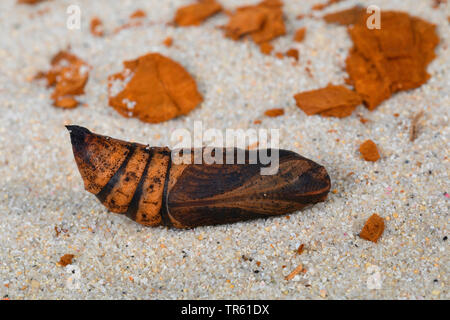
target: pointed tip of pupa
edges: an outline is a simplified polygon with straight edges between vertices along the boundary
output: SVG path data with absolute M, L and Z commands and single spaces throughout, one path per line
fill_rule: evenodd
M 66 127 L 68 130 L 70 134 L 72 146 L 75 148 L 73 149 L 78 149 L 85 144 L 85 137 L 91 133 L 88 129 L 80 126 L 74 125 L 67 125 Z

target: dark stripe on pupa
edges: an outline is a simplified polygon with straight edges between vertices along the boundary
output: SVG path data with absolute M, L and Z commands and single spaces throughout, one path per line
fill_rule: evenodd
M 104 202 L 113 189 L 116 184 L 120 181 L 120 179 L 125 172 L 127 165 L 134 153 L 137 147 L 138 146 L 134 143 L 126 147 L 130 150 L 129 151 L 125 159 L 118 170 L 117 170 L 113 176 L 108 182 L 96 196 L 100 201 L 101 203 L 105 203 Z

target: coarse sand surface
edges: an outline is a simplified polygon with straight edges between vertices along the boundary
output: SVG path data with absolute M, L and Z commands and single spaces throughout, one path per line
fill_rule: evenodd
M 313 13 L 317 17 L 358 4 L 379 6 L 383 10 L 401 10 L 436 24 L 441 41 L 436 50 L 437 57 L 427 68 L 432 78 L 420 88 L 396 94 L 372 112 L 360 105 L 350 117 L 340 119 L 306 115 L 295 104 L 294 93 L 325 87 L 328 83 L 345 84 L 345 59 L 352 44 L 345 27 L 327 24 L 321 19 L 308 17 L 298 20 L 296 15 L 309 13 L 312 6 L 325 1 L 284 0 L 287 35 L 273 40 L 274 52 L 297 48 L 300 53 L 299 62 L 262 54 L 251 40 L 234 41 L 225 38 L 219 26 L 226 24 L 228 17 L 223 13 L 214 16 L 198 27 L 177 28 L 169 24 L 177 8 L 192 2 L 188 0 L 96 0 L 46 1 L 35 6 L 17 5 L 15 0 L 1 0 L 0 5 L 0 258 L 0 298 L 11 299 L 395 299 L 448 299 L 449 256 L 448 251 L 449 193 L 449 112 L 450 101 L 449 6 L 444 4 L 436 10 L 428 0 L 347 0 Z M 176 129 L 193 130 L 195 121 L 202 121 L 203 129 L 280 129 L 280 148 L 292 150 L 325 166 L 332 180 L 332 191 L 326 201 L 291 215 L 234 224 L 183 230 L 144 227 L 123 216 L 108 212 L 93 195 L 85 191 L 73 157 L 69 136 L 64 124 L 78 124 L 100 134 L 156 146 L 175 145 L 170 134 Z M 122 70 L 122 61 L 134 59 L 149 52 L 158 52 L 180 63 L 195 79 L 205 100 L 188 115 L 158 124 L 150 124 L 122 117 L 108 105 L 107 77 Z M 37 71 L 48 70 L 51 56 L 69 46 L 74 53 L 92 66 L 85 94 L 79 97 L 82 105 L 71 111 L 52 107 L 51 91 L 43 81 L 31 81 Z M 377 244 L 358 237 L 365 221 L 374 213 L 384 218 L 386 229 Z M 359 145 L 370 138 L 377 144 L 381 157 L 377 162 L 366 162 L 360 156 Z M 81 30 L 68 30 L 66 7 L 75 3 L 81 8 Z M 137 8 L 147 12 L 143 25 L 115 32 Z M 96 15 L 104 22 L 105 37 L 95 37 L 90 34 L 89 21 Z M 410 119 L 424 110 L 416 141 L 410 142 Z M 219 0 L 225 8 L 230 9 L 259 1 Z M 295 30 L 307 27 L 305 40 L 300 43 L 292 41 Z M 265 110 L 283 107 L 285 114 L 275 118 L 264 116 Z M 57 263 L 64 254 L 74 254 L 73 262 L 64 267 Z M 301 264 L 304 270 L 290 280 L 284 278 Z M 168 48 L 163 42 L 169 36 L 174 44 Z M 305 251 L 300 255 L 295 251 L 302 243 Z M 359 117 L 370 120 L 363 125 Z

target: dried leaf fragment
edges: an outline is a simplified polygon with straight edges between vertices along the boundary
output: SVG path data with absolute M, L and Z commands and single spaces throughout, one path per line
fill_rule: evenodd
M 253 41 L 258 44 L 270 41 L 277 37 L 286 34 L 286 30 L 284 22 L 283 13 L 281 8 L 283 4 L 280 0 L 265 0 L 256 5 L 240 7 L 231 15 L 228 24 L 224 27 L 226 36 L 236 40 L 240 39 L 243 35 L 250 35 Z
M 137 9 L 137 10 L 133 12 L 130 16 L 130 19 L 134 19 L 145 18 L 147 16 L 146 12 L 140 9 Z
M 412 142 L 416 140 L 418 135 L 418 129 L 419 121 L 422 117 L 424 115 L 424 111 L 422 110 L 415 114 L 411 120 L 410 133 L 410 141 Z
M 365 16 L 366 12 L 364 8 L 360 6 L 354 6 L 354 7 L 340 11 L 327 14 L 322 18 L 328 23 L 333 23 L 342 25 L 346 25 L 346 26 L 355 24 L 361 21 Z
M 168 47 L 171 47 L 173 43 L 173 38 L 171 37 L 167 37 L 163 42 L 164 45 Z
M 196 3 L 179 8 L 176 13 L 174 20 L 174 23 L 179 26 L 193 26 L 200 25 L 203 21 L 212 16 L 216 14 L 222 10 L 222 6 L 214 0 L 198 0 Z
M 294 96 L 298 107 L 304 111 L 308 115 L 313 115 L 318 114 L 323 116 L 344 117 L 349 116 L 361 102 L 361 100 L 358 94 L 342 85 L 333 85 L 329 84 L 327 87 L 323 88 L 299 93 Z
M 59 227 L 55 225 L 54 229 L 56 234 L 56 237 L 58 237 L 62 232 L 67 233 L 68 231 L 68 230 L 61 227 Z
M 266 13 L 266 18 L 264 23 L 261 29 L 254 32 L 252 32 L 251 36 L 254 42 L 258 43 L 270 41 L 278 37 L 286 34 L 286 28 L 284 22 L 283 13 L 281 8 L 283 3 L 280 1 L 271 1 L 268 0 L 261 2 L 260 7 L 265 9 Z
M 61 257 L 59 262 L 57 264 L 64 267 L 70 264 L 72 264 L 72 259 L 73 261 L 74 255 L 72 254 L 66 254 Z
M 289 49 L 286 53 L 286 56 L 291 57 L 295 59 L 297 62 L 299 59 L 299 51 L 297 49 L 293 48 Z
M 298 247 L 297 252 L 297 254 L 301 255 L 304 251 L 304 244 L 302 244 Z
M 361 115 L 358 115 L 359 119 L 362 124 L 365 124 L 370 121 L 370 120 L 366 118 Z
M 321 4 L 317 4 L 312 7 L 312 10 L 318 10 L 316 11 L 323 10 L 329 6 L 331 5 L 339 2 L 343 0 L 329 0 L 325 3 Z
M 235 13 L 231 15 L 228 24 L 224 27 L 226 36 L 233 39 L 233 40 L 237 40 L 243 36 L 250 33 L 260 30 L 266 19 L 265 12 L 257 7 L 255 8 L 246 6 L 248 7 L 242 7 L 237 9 Z
M 273 108 L 275 109 L 270 109 L 264 112 L 266 113 L 263 113 L 267 116 L 272 117 L 277 117 L 283 115 L 285 113 L 283 108 Z
M 70 109 L 74 108 L 78 105 L 78 101 L 75 99 L 71 97 L 61 97 L 54 101 L 54 106 L 63 108 Z
M 306 33 L 306 28 L 304 27 L 299 29 L 298 29 L 295 34 L 294 37 L 294 41 L 298 42 L 302 42 L 304 40 Z
M 91 34 L 95 35 L 93 36 L 102 37 L 104 34 L 104 30 L 102 21 L 97 17 L 93 17 L 91 20 L 90 24 L 90 28 Z
M 55 88 L 51 97 L 54 101 L 54 106 L 64 108 L 73 108 L 77 106 L 78 102 L 74 97 L 84 93 L 84 88 L 88 80 L 90 66 L 88 64 L 76 56 L 66 51 L 61 51 L 52 58 L 51 63 L 52 68 L 47 72 L 40 72 L 35 78 L 46 78 L 48 86 Z
M 268 42 L 264 42 L 260 44 L 260 51 L 264 54 L 269 55 L 272 51 L 274 47 Z
M 134 60 L 128 61 L 124 61 L 124 69 L 122 72 L 112 75 L 108 79 L 109 105 L 115 109 L 122 115 L 126 117 L 136 117 L 145 122 L 156 123 L 166 121 L 178 116 L 187 114 L 204 100 L 198 91 L 196 83 L 189 73 L 178 63 L 158 53 L 150 53 Z
M 384 219 L 379 216 L 380 215 L 374 214 L 366 221 L 366 222 L 362 230 L 359 235 L 362 239 L 368 240 L 377 243 L 378 240 L 381 236 L 385 228 Z
M 365 142 L 361 144 L 359 150 L 362 155 L 362 156 L 366 161 L 370 161 L 374 162 L 378 160 L 380 157 L 377 146 L 376 145 L 371 139 L 365 141 Z
M 290 281 L 288 280 L 292 280 L 295 276 L 301 272 L 302 272 L 303 269 L 303 265 L 301 264 L 297 266 L 290 274 L 285 277 L 285 280 Z
M 47 0 L 18 0 L 17 3 L 22 4 L 27 4 L 32 5 L 37 4 L 41 2 L 45 1 Z
M 381 29 L 367 29 L 365 15 L 361 18 L 362 12 L 355 8 L 345 13 L 335 13 L 335 16 L 328 17 L 327 21 L 336 22 L 344 24 L 355 23 L 348 30 L 354 44 L 346 60 L 346 68 L 351 83 L 362 98 L 367 108 L 373 110 L 382 102 L 390 97 L 395 92 L 417 88 L 426 82 L 430 77 L 426 70 L 427 65 L 435 58 L 434 50 L 439 41 L 436 31 L 436 26 L 421 19 L 411 16 L 404 12 L 390 11 L 381 12 Z

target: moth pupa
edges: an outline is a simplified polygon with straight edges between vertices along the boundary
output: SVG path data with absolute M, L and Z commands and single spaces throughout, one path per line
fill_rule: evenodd
M 268 166 L 258 157 L 253 161 L 254 151 L 235 149 L 219 149 L 224 157 L 221 163 L 197 163 L 193 161 L 179 163 L 173 160 L 170 149 L 166 147 L 149 147 L 141 144 L 127 142 L 96 134 L 83 127 L 67 126 L 70 133 L 74 156 L 86 190 L 94 194 L 102 204 L 112 212 L 122 214 L 145 226 L 157 226 L 162 225 L 178 228 L 191 228 L 199 226 L 222 224 L 296 212 L 305 207 L 325 200 L 330 189 L 331 183 L 326 168 L 291 151 L 274 149 L 265 150 L 270 154 L 274 152 L 278 153 L 278 171 L 274 174 L 262 175 L 260 170 Z M 198 149 L 191 149 L 182 156 L 193 159 Z M 232 158 L 237 159 L 239 154 L 244 155 L 244 161 L 227 161 L 226 157 L 231 154 Z

